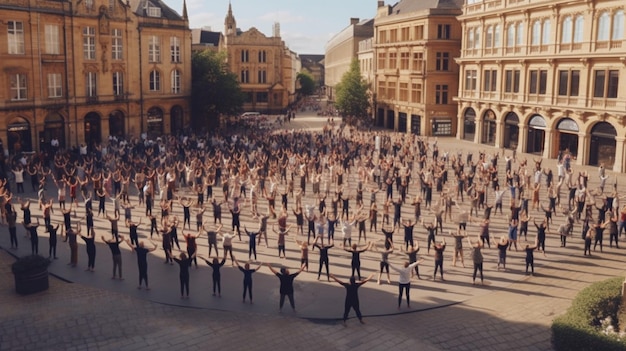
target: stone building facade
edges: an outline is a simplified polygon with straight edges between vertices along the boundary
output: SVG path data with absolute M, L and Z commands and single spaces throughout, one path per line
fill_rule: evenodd
M 191 38 L 185 8 L 182 17 L 159 0 L 77 0 L 65 1 L 43 0 L 3 0 L 0 7 L 0 96 L 0 139 L 6 139 L 6 147 L 10 153 L 45 150 L 54 139 L 63 147 L 97 143 L 111 136 L 139 137 L 143 133 L 153 136 L 177 132 L 188 124 L 188 101 L 191 91 Z
M 541 157 L 554 158 L 568 150 L 580 165 L 601 165 L 622 172 L 626 170 L 626 90 L 620 81 L 626 80 L 625 2 L 607 0 L 538 2 L 527 0 L 466 0 L 459 20 L 462 24 L 463 38 L 461 56 L 458 61 L 460 68 L 458 103 L 458 138 L 499 147 L 537 154 Z
M 324 80 L 326 87 L 326 95 L 330 101 L 334 100 L 335 90 L 336 86 L 341 80 L 344 73 L 347 72 L 353 59 L 358 58 L 359 42 L 372 37 L 374 20 L 373 19 L 359 20 L 359 18 L 351 18 L 349 26 L 331 38 L 327 43 L 325 48 L 324 65 Z
M 377 125 L 401 132 L 410 132 L 418 135 L 441 136 L 456 135 L 457 104 L 453 99 L 457 93 L 459 68 L 455 60 L 460 55 L 461 39 L 461 26 L 455 17 L 461 14 L 462 0 L 439 0 L 417 1 L 402 0 L 392 6 L 384 5 L 384 1 L 379 1 L 374 23 L 375 119 Z
M 264 113 L 282 113 L 288 106 L 295 93 L 295 76 L 292 69 L 294 58 L 292 52 L 286 47 L 280 36 L 279 26 L 275 23 L 273 36 L 269 37 L 260 32 L 257 28 L 253 27 L 246 31 L 238 30 L 230 3 L 225 20 L 225 29 L 224 34 L 228 65 L 231 71 L 239 77 L 240 86 L 245 97 L 243 111 L 256 111 Z

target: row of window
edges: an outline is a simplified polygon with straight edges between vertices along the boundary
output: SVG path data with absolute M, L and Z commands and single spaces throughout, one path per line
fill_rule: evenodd
M 416 26 L 397 28 L 386 30 L 379 30 L 377 41 L 380 44 L 403 42 L 420 40 L 424 40 L 424 25 L 414 25 Z M 451 35 L 451 24 L 439 24 L 437 27 L 436 39 L 450 39 Z
M 28 100 L 27 74 L 16 74 L 10 75 L 10 99 L 13 101 Z M 47 73 L 48 93 L 48 98 L 63 98 L 63 86 L 61 73 Z M 96 72 L 87 72 L 85 75 L 85 94 L 89 97 L 98 97 L 97 84 L 98 78 Z M 125 94 L 124 85 L 124 76 L 122 72 L 112 72 L 112 87 L 114 96 L 121 96 Z M 154 70 L 149 73 L 149 90 L 156 92 L 161 91 L 161 72 Z M 170 79 L 172 95 L 181 93 L 181 72 L 178 70 L 172 70 Z
M 259 69 L 257 72 L 257 79 L 256 83 L 264 84 L 267 83 L 267 71 L 264 69 Z M 250 83 L 250 73 L 248 69 L 242 69 L 240 73 L 240 82 L 243 83 Z
M 412 53 L 408 52 L 400 52 L 400 59 L 398 62 L 398 53 L 394 52 L 390 52 L 388 56 L 386 52 L 379 52 L 377 59 L 377 69 L 390 69 L 411 70 L 417 72 L 422 72 L 424 69 L 424 58 L 422 52 L 416 52 Z M 438 70 L 449 70 L 449 53 L 443 53 L 437 52 L 437 64 Z M 446 69 L 440 69 L 438 68 L 445 68 Z
M 594 70 L 593 75 L 593 98 L 618 98 L 619 76 L 619 70 Z M 558 85 L 557 94 L 560 96 L 568 96 L 575 97 L 579 96 L 580 76 L 580 70 L 558 70 Z M 528 93 L 535 95 L 544 95 L 547 93 L 548 77 L 548 71 L 539 69 L 537 70 L 530 70 L 528 73 Z M 520 93 L 520 70 L 504 70 L 504 93 Z M 483 70 L 483 91 L 488 92 L 493 92 L 497 91 L 497 82 L 498 70 Z M 477 88 L 477 70 L 465 70 L 465 90 L 474 92 Z
M 257 54 L 257 62 L 262 63 L 266 63 L 267 61 L 267 52 L 264 50 L 260 50 Z M 240 55 L 240 62 L 250 62 L 250 55 L 249 50 L 241 50 Z
M 25 54 L 24 23 L 19 21 L 8 21 L 8 54 Z M 45 54 L 56 55 L 61 54 L 61 39 L 60 26 L 48 24 L 44 26 L 44 46 Z M 88 26 L 83 28 L 82 32 L 83 46 L 83 56 L 85 60 L 96 60 L 96 28 Z M 123 60 L 123 33 L 121 29 L 111 29 L 111 58 L 114 60 Z M 148 37 L 148 58 L 150 63 L 157 63 L 161 62 L 161 37 L 153 35 Z M 181 63 L 181 42 L 179 37 L 170 37 L 170 60 L 174 63 Z
M 389 85 L 386 81 L 378 82 L 378 98 L 382 100 L 394 100 L 398 99 L 398 101 L 416 103 L 422 103 L 422 83 L 411 83 L 410 98 L 409 100 L 409 83 L 402 82 L 398 83 L 399 91 L 399 95 L 396 97 L 396 83 L 391 81 Z M 448 104 L 449 98 L 449 90 L 448 85 L 442 84 L 437 84 L 435 87 L 435 104 Z
M 624 10 L 619 10 L 611 14 L 605 11 L 598 17 L 596 37 L 596 41 L 623 40 L 625 35 L 624 18 Z M 563 18 L 560 30 L 560 44 L 582 43 L 585 27 L 585 23 L 583 15 L 567 15 Z M 553 42 L 551 34 L 551 23 L 550 19 L 535 19 L 531 21 L 530 45 L 535 46 L 551 44 Z M 513 22 L 506 25 L 506 29 L 505 46 L 509 48 L 519 47 L 524 45 L 524 22 Z M 499 23 L 494 25 L 487 25 L 484 31 L 484 47 L 488 49 L 501 47 L 503 44 L 501 41 L 501 27 Z M 466 31 L 465 44 L 465 49 L 480 49 L 482 46 L 481 37 L 484 29 L 480 26 L 475 27 L 468 27 Z

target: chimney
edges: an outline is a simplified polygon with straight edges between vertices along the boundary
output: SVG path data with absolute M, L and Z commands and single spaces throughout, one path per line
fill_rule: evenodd
M 384 6 L 384 1 L 378 1 L 378 6 L 376 7 L 380 8 Z
M 359 22 L 359 18 L 350 18 L 350 25 L 355 25 Z

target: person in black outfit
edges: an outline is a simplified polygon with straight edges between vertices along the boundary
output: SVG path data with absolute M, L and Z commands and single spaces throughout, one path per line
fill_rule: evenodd
M 11 245 L 11 249 L 17 249 L 18 247 L 17 234 L 16 222 L 17 218 L 17 213 L 14 211 L 10 212 L 12 213 L 7 213 L 7 221 L 9 228 L 10 237 Z
M 269 263 L 267 265 L 272 272 L 279 278 L 280 282 L 280 287 L 279 291 L 280 295 L 279 311 L 282 312 L 282 308 L 284 304 L 285 297 L 288 298 L 293 311 L 295 312 L 294 290 L 293 286 L 293 282 L 296 277 L 304 270 L 305 266 L 303 264 L 300 268 L 296 273 L 290 274 L 288 269 L 284 267 L 280 269 L 280 272 L 276 271 Z
M 244 274 L 243 287 L 243 301 L 245 304 L 246 298 L 246 291 L 247 291 L 250 299 L 250 303 L 253 304 L 252 289 L 252 274 L 259 270 L 262 265 L 261 263 L 256 269 L 250 269 L 250 264 L 246 263 L 243 268 L 235 258 L 234 261 L 237 265 L 240 271 Z M 223 256 L 226 257 L 226 255 Z
M 526 245 L 525 249 L 526 253 L 526 269 L 525 273 L 528 274 L 528 269 L 530 265 L 531 271 L 531 275 L 534 275 L 534 252 L 538 247 L 538 241 L 536 236 L 534 246 L 532 246 Z
M 37 229 L 39 225 L 39 219 L 37 219 L 37 224 L 31 223 L 27 224 L 23 222 L 23 224 L 27 231 L 31 242 L 31 251 L 33 255 L 38 254 L 38 238 Z
M 95 240 L 95 236 L 91 235 L 91 233 L 88 233 L 87 236 L 81 235 L 81 238 L 85 241 L 85 245 L 88 258 L 88 266 L 86 270 L 84 271 L 87 271 L 94 272 L 95 264 L 96 251 Z
M 321 275 L 322 267 L 325 266 L 326 268 L 326 273 L 328 281 L 330 281 L 329 268 L 329 263 L 328 250 L 334 247 L 334 240 L 331 238 L 328 245 L 321 244 L 321 245 L 316 242 L 321 238 L 317 237 L 314 242 L 313 245 L 318 248 L 320 252 L 319 265 L 318 275 L 317 279 L 319 280 Z
M 192 262 L 195 257 L 195 251 L 192 256 L 188 257 L 184 252 L 181 252 L 179 258 L 173 257 L 173 260 L 178 264 L 180 269 L 179 274 L 180 283 L 181 299 L 189 298 L 189 269 L 191 266 Z
M 47 225 L 47 231 L 49 234 L 49 256 L 47 257 L 51 258 L 54 257 L 54 259 L 57 259 L 56 253 L 57 237 L 57 233 L 59 226 L 58 222 L 55 228 L 51 225 Z
M 217 288 L 217 293 L 220 298 L 221 296 L 221 277 L 220 268 L 224 265 L 226 261 L 226 257 L 225 256 L 220 263 L 217 258 L 213 258 L 212 263 L 205 258 L 201 257 L 213 270 L 212 276 L 213 290 L 213 296 L 216 296 L 216 290 Z
M 358 288 L 365 283 L 371 279 L 375 275 L 372 273 L 369 277 L 364 280 L 356 281 L 354 276 L 350 277 L 349 283 L 343 282 L 331 274 L 330 277 L 346 289 L 346 294 L 344 306 L 343 324 L 346 326 L 346 321 L 351 308 L 354 310 L 361 324 L 364 324 L 361 313 L 358 295 Z
M 147 254 L 157 249 L 157 245 L 152 241 L 153 247 L 149 249 L 144 248 L 144 242 L 140 240 L 139 245 L 135 246 L 131 244 L 129 240 L 125 240 L 128 246 L 129 246 L 136 252 L 137 256 L 138 267 L 139 275 L 139 282 L 138 289 L 142 289 L 142 280 L 145 284 L 146 290 L 150 290 L 148 283 L 148 278 L 147 271 L 148 273 L 147 258 Z
M 355 270 L 358 275 L 359 280 L 361 279 L 360 266 L 360 253 L 367 251 L 371 248 L 372 242 L 369 242 L 366 246 L 362 248 L 357 248 L 357 244 L 353 244 L 349 249 L 344 247 L 344 251 L 352 253 L 351 268 L 351 276 L 355 276 Z
M 246 234 L 249 238 L 249 258 L 250 260 L 252 256 L 254 253 L 254 257 L 255 261 L 257 260 L 256 243 L 256 237 L 258 236 L 259 232 L 249 232 L 245 226 L 244 225 L 244 230 Z
M 112 255 L 113 265 L 113 273 L 111 279 L 116 279 L 116 269 L 118 272 L 119 280 L 124 280 L 122 276 L 122 262 L 121 251 L 118 245 L 124 241 L 123 235 L 119 235 L 119 239 L 113 238 L 107 241 L 104 236 L 101 236 L 101 239 L 107 244 L 110 249 Z

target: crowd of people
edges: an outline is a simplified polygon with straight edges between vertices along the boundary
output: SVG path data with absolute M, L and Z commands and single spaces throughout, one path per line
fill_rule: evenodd
M 243 301 L 252 301 L 252 275 L 264 265 L 257 258 L 257 247 L 264 243 L 267 248 L 274 246 L 279 258 L 287 257 L 286 246 L 299 251 L 299 264 L 294 273 L 267 265 L 280 281 L 280 309 L 286 297 L 294 310 L 293 281 L 299 273 L 309 270 L 309 251 L 319 251 L 317 278 L 333 279 L 346 288 L 345 319 L 352 307 L 362 322 L 356 289 L 375 275 L 361 279 L 361 255 L 368 251 L 380 254 L 378 285 L 384 273 L 391 284 L 390 269 L 398 274 L 398 309 L 404 296 L 409 307 L 411 282 L 422 277 L 419 269 L 430 256 L 433 263 L 432 280 L 444 281 L 444 260 L 449 256 L 446 239 L 453 244 L 453 265 L 464 265 L 464 241 L 473 267 L 472 282 L 484 282 L 484 251 L 493 248 L 498 252 L 497 270 L 506 269 L 507 256 L 518 255 L 525 258 L 527 274 L 534 274 L 535 253 L 546 254 L 547 235 L 559 236 L 562 248 L 579 227 L 585 256 L 603 250 L 604 230 L 608 231 L 611 248 L 626 229 L 626 209 L 620 209 L 617 185 L 606 186 L 608 177 L 603 166 L 598 167 L 598 188 L 590 187 L 590 174 L 574 171 L 567 157 L 560 159 L 555 170 L 542 167 L 542 159 L 526 159 L 505 155 L 440 150 L 437 140 L 405 134 L 362 131 L 343 125 L 316 132 L 297 130 L 260 131 L 252 129 L 245 134 L 220 134 L 171 136 L 156 140 L 112 140 L 77 153 L 61 150 L 53 154 L 16 159 L 10 167 L 13 180 L 1 182 L 2 222 L 9 227 L 12 248 L 18 248 L 17 222 L 19 217 L 30 241 L 32 253 L 38 253 L 39 234 L 49 235 L 49 256 L 56 260 L 58 239 L 70 244 L 69 266 L 78 265 L 78 240 L 85 241 L 88 272 L 95 269 L 96 242 L 101 241 L 111 249 L 114 279 L 122 279 L 121 246 L 126 245 L 136 252 L 139 288 L 148 289 L 148 253 L 163 249 L 166 264 L 178 264 L 181 298 L 189 297 L 190 269 L 200 259 L 212 268 L 213 295 L 221 296 L 221 268 L 229 259 L 243 274 Z M 346 283 L 331 273 L 330 262 L 338 258 L 335 246 L 350 256 L 351 275 Z M 43 222 L 31 215 L 31 199 L 21 198 L 27 176 L 27 172 Z M 94 216 L 110 222 L 110 235 L 94 231 Z M 506 218 L 507 228 L 491 228 L 490 221 L 495 216 Z M 248 261 L 242 264 L 233 253 L 233 247 L 248 251 Z M 208 252 L 200 252 L 198 241 L 202 239 L 208 242 Z M 407 260 L 391 259 L 395 251 Z

